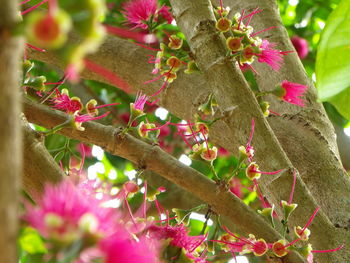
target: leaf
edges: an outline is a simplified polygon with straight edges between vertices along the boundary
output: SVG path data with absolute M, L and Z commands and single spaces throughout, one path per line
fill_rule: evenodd
M 343 91 L 350 86 L 350 5 L 350 0 L 342 0 L 338 7 L 332 12 L 327 21 L 326 26 L 322 34 L 316 61 L 316 74 L 318 94 L 321 101 L 329 101 L 329 99 Z
M 25 228 L 21 235 L 19 239 L 19 243 L 23 251 L 30 253 L 28 254 L 46 253 L 47 251 L 41 238 L 37 232 L 37 231 L 32 228 L 28 227 L 29 228 Z
M 338 112 L 348 120 L 350 120 L 350 109 L 349 105 L 350 101 L 350 86 L 349 88 L 343 91 L 334 97 L 330 99 L 330 102 L 334 105 Z M 344 126 L 347 124 L 343 125 Z

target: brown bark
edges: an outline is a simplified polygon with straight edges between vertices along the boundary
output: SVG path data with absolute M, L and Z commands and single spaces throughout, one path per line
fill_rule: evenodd
M 23 173 L 22 178 L 23 188 L 26 192 L 34 201 L 38 201 L 43 193 L 45 184 L 49 183 L 53 184 L 61 181 L 65 175 L 58 165 L 49 153 L 45 147 L 43 143 L 43 138 L 29 126 L 26 120 L 23 115 L 22 119 L 23 143 Z
M 252 233 L 259 237 L 265 238 L 269 242 L 276 241 L 282 237 L 259 215 L 246 205 L 238 198 L 229 192 L 220 190 L 216 184 L 211 180 L 197 171 L 181 163 L 176 159 L 163 151 L 157 146 L 150 145 L 128 134 L 122 135 L 119 129 L 92 122 L 88 123 L 84 123 L 85 131 L 83 132 L 70 128 L 65 128 L 59 131 L 59 133 L 68 137 L 74 139 L 95 144 L 101 147 L 109 153 L 120 156 L 129 160 L 146 170 L 150 170 L 160 175 L 190 192 L 198 198 L 212 207 L 214 211 L 223 216 L 227 217 L 245 233 Z M 66 121 L 68 116 L 61 112 L 52 110 L 42 105 L 38 105 L 29 101 L 25 101 L 24 107 L 24 111 L 28 121 L 45 127 L 50 129 Z M 293 253 L 287 257 L 285 262 L 304 262 L 297 254 Z
M 1 126 L 0 137 L 0 195 L 0 258 L 0 262 L 13 263 L 17 263 L 17 246 L 18 216 L 19 182 L 21 167 L 21 132 L 19 119 L 20 111 L 19 83 L 21 39 L 13 34 L 14 30 L 18 21 L 17 6 L 17 1 L 0 0 L 0 5 L 0 100 L 0 122 Z

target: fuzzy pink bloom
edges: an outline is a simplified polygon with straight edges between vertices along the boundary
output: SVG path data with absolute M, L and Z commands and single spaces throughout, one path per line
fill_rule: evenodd
M 27 204 L 27 212 L 24 218 L 46 238 L 52 238 L 62 240 L 74 241 L 70 239 L 81 238 L 82 229 L 88 230 L 95 234 L 99 233 L 108 234 L 114 227 L 114 222 L 116 219 L 113 214 L 116 214 L 114 210 L 107 208 L 100 207 L 100 201 L 94 198 L 88 196 L 72 183 L 68 180 L 65 180 L 58 185 L 47 185 L 43 196 L 40 202 L 38 203 L 39 207 L 34 207 Z
M 137 94 L 134 105 L 133 105 L 136 110 L 138 110 L 143 111 L 144 109 L 145 103 L 147 102 L 148 98 L 148 96 L 144 94 L 145 95 L 143 95 L 139 93 L 140 94 Z
M 154 240 L 151 240 L 145 237 L 140 237 L 136 241 L 124 228 L 120 228 L 115 234 L 107 239 L 102 241 L 100 245 L 100 249 L 105 253 L 105 259 L 104 263 L 135 263 L 133 262 L 142 263 L 158 263 L 158 250 Z
M 65 93 L 61 93 L 60 91 L 56 90 L 56 95 L 55 97 L 51 99 L 51 104 L 52 102 L 54 108 L 60 110 L 67 112 L 65 113 L 73 114 L 73 113 L 81 110 L 82 109 L 82 105 L 80 101 L 77 99 L 72 99 Z
M 295 83 L 290 82 L 286 80 L 284 80 L 281 85 L 281 87 L 285 90 L 285 94 L 283 95 L 282 99 L 287 102 L 293 104 L 300 106 L 305 106 L 305 105 L 304 101 L 300 98 L 305 92 L 307 88 L 307 86 L 301 84 Z
M 130 24 L 134 25 L 134 28 L 148 29 L 148 22 L 157 22 L 160 16 L 166 20 L 169 24 L 172 22 L 173 18 L 169 11 L 169 7 L 163 6 L 159 10 L 157 4 L 157 0 L 136 0 L 128 2 L 124 6 L 124 12 L 123 12 L 127 19 Z M 153 19 L 153 21 L 149 20 Z
M 285 53 L 275 49 L 274 48 L 276 47 L 276 43 L 271 43 L 267 40 L 263 40 L 262 45 L 261 43 L 260 49 L 262 50 L 260 54 L 257 54 L 259 63 L 267 63 L 273 70 L 278 71 L 279 71 L 283 62 L 283 57 L 281 56 Z
M 79 124 L 86 122 L 95 120 L 103 118 L 107 116 L 111 112 L 107 112 L 102 115 L 94 117 L 88 114 L 82 115 L 75 115 L 75 122 Z
M 178 247 L 183 248 L 188 252 L 191 253 L 204 241 L 205 237 L 203 236 L 190 236 L 188 235 L 188 231 L 185 226 L 183 224 L 174 226 L 169 225 L 163 226 L 158 226 L 154 225 L 149 228 L 151 238 L 162 239 L 166 239 L 170 238 L 171 240 L 171 244 Z
M 293 36 L 291 39 L 291 41 L 298 54 L 298 57 L 299 55 L 300 59 L 303 59 L 308 55 L 309 51 L 309 46 L 307 40 L 303 38 L 297 36 Z
M 163 6 L 159 9 L 158 14 L 161 16 L 166 20 L 168 24 L 171 24 L 173 20 L 173 17 L 169 10 L 170 8 L 167 6 Z
M 157 0 L 136 0 L 128 2 L 124 5 L 124 9 L 125 11 L 123 12 L 130 24 L 133 24 L 135 28 L 139 28 L 146 29 L 148 28 L 148 25 L 145 23 L 150 20 L 151 17 L 156 15 L 157 9 Z

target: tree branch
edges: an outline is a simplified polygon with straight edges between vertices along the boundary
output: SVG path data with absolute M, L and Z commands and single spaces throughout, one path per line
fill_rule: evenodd
M 229 192 L 219 190 L 218 186 L 212 181 L 197 171 L 183 164 L 162 150 L 157 146 L 153 146 L 139 140 L 129 134 L 121 135 L 120 129 L 116 129 L 110 126 L 106 126 L 92 122 L 84 123 L 85 131 L 83 132 L 70 128 L 64 128 L 58 132 L 70 138 L 86 142 L 92 143 L 101 147 L 109 153 L 120 156 L 129 160 L 138 165 L 140 168 L 153 171 L 190 192 L 204 202 L 208 204 L 219 214 L 227 217 L 243 231 L 247 233 L 252 233 L 259 237 L 263 237 L 269 242 L 277 240 L 281 237 L 271 226 L 238 198 Z M 24 106 L 25 115 L 29 121 L 48 128 L 52 128 L 66 121 L 69 117 L 64 113 L 52 110 L 42 105 L 37 105 L 34 103 L 26 100 Z M 303 262 L 303 259 L 295 254 L 291 254 L 287 262 Z
M 23 145 L 24 166 L 22 179 L 23 187 L 26 192 L 34 201 L 38 201 L 44 191 L 44 187 L 46 183 L 57 183 L 61 181 L 65 176 L 63 172 L 55 161 L 49 153 L 43 143 L 40 134 L 31 129 L 29 125 L 24 116 L 22 116 Z
M 1 195 L 0 200 L 0 262 L 13 263 L 18 263 L 17 254 L 18 212 L 19 208 L 18 204 L 19 198 L 20 182 L 21 160 L 21 132 L 19 118 L 21 107 L 19 89 L 20 67 L 19 63 L 22 45 L 22 41 L 20 37 L 13 35 L 18 22 L 18 5 L 17 1 L 0 0 L 0 98 L 0 122 L 2 126 L 0 136 L 0 191 Z
M 185 35 L 197 62 L 208 84 L 213 88 L 219 105 L 226 107 L 233 106 L 237 106 L 237 115 L 232 116 L 229 120 L 225 120 L 225 124 L 229 127 L 231 132 L 239 127 L 244 126 L 248 127 L 252 117 L 255 118 L 256 131 L 253 144 L 257 152 L 256 157 L 259 162 L 264 162 L 264 169 L 274 170 L 284 168 L 293 167 L 266 121 L 256 100 L 244 78 L 237 66 L 227 59 L 226 54 L 225 40 L 222 34 L 219 34 L 215 26 L 215 18 L 210 0 L 201 0 L 189 2 L 185 0 L 170 0 L 177 23 Z M 260 179 L 263 188 L 268 196 L 276 203 L 287 198 L 290 191 L 291 177 L 284 173 L 277 176 L 270 177 L 266 176 Z M 304 184 L 298 175 L 294 202 L 301 204 L 300 208 L 296 211 L 297 215 L 291 221 L 292 224 L 301 224 L 301 220 L 306 219 L 310 213 L 310 208 L 313 209 L 316 205 L 313 198 Z M 319 224 L 319 228 L 314 228 L 313 232 L 316 236 L 310 241 L 316 246 L 327 245 L 324 241 L 326 237 L 324 227 L 334 231 L 334 227 L 324 214 L 320 214 L 314 224 Z M 325 255 L 321 257 L 325 260 L 334 259 L 334 256 Z

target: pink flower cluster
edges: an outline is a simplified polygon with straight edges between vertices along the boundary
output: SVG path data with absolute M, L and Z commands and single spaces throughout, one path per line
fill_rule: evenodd
M 135 27 L 133 28 L 149 29 L 153 29 L 153 23 L 158 23 L 162 19 L 166 21 L 169 25 L 172 22 L 173 18 L 169 10 L 169 7 L 165 6 L 158 8 L 157 0 L 132 0 L 124 5 L 124 14 L 129 23 Z

